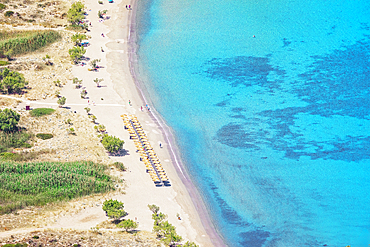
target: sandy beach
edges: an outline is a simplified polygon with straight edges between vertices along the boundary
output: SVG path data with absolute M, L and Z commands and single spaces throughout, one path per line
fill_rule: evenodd
M 138 230 L 152 231 L 153 223 L 147 204 L 155 204 L 160 207 L 160 211 L 168 215 L 169 222 L 175 226 L 179 235 L 186 240 L 194 241 L 201 246 L 221 246 L 219 238 L 211 226 L 205 212 L 204 206 L 183 169 L 176 153 L 176 149 L 173 145 L 173 138 L 169 133 L 164 124 L 158 121 L 158 117 L 153 109 L 149 112 L 145 106 L 147 104 L 136 86 L 130 65 L 136 59 L 134 55 L 135 43 L 134 37 L 129 38 L 133 33 L 133 25 L 130 26 L 130 21 L 135 12 L 135 2 L 127 3 L 119 1 L 110 4 L 105 0 L 103 5 L 93 2 L 85 2 L 88 14 L 87 18 L 92 24 L 88 33 L 90 45 L 87 49 L 85 57 L 89 59 L 100 59 L 98 72 L 88 71 L 88 66 L 73 66 L 72 71 L 73 75 L 84 81 L 82 84 L 88 92 L 88 99 L 81 99 L 79 89 L 75 89 L 73 84 L 67 84 L 60 93 L 68 98 L 66 106 L 80 113 L 84 113 L 84 107 L 91 107 L 91 113 L 97 117 L 97 123 L 105 125 L 108 133 L 125 140 L 124 151 L 110 159 L 123 162 L 129 171 L 123 176 L 127 185 L 125 194 L 119 195 L 115 198 L 125 203 L 125 209 L 129 214 L 126 218 L 136 220 L 139 224 Z M 141 123 L 171 182 L 171 187 L 156 187 L 149 176 L 145 171 L 145 166 L 139 159 L 134 142 L 130 140 L 128 132 L 124 130 L 123 122 L 120 115 L 125 114 L 135 114 Z M 93 208 L 89 210 L 85 210 L 81 218 L 91 217 L 90 224 L 103 222 L 106 218 L 101 208 Z M 96 12 L 104 9 L 108 10 L 106 19 L 100 21 Z M 67 218 L 58 222 L 54 227 L 65 227 L 70 225 Z M 96 77 L 104 79 L 99 88 L 93 81 Z M 133 10 L 126 10 L 126 4 L 130 4 Z M 176 214 L 180 214 L 181 220 L 177 218 Z M 87 225 L 81 225 L 81 229 L 88 226 Z M 158 147 L 161 142 L 163 147 Z M 133 42 L 130 46 L 129 40 Z

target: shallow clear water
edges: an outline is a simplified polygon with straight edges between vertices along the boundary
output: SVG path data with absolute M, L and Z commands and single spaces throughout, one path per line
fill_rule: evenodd
M 139 67 L 154 106 L 175 131 L 187 169 L 204 197 L 216 226 L 230 246 L 344 246 L 367 246 L 370 242 L 370 93 L 370 1 L 334 1 L 244 0 L 236 1 L 204 0 L 200 1 L 146 0 L 138 6 L 140 15 Z

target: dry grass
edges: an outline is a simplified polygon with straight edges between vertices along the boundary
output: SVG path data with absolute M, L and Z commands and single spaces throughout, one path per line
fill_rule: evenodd
M 48 230 L 38 231 L 14 235 L 0 240 L 0 244 L 13 243 L 29 243 L 29 246 L 97 246 L 101 247 L 106 246 L 130 246 L 147 247 L 161 246 L 161 243 L 155 239 L 155 234 L 144 232 L 140 232 L 133 234 L 126 233 L 121 231 L 117 232 L 94 230 L 87 231 L 73 230 L 58 230 L 46 229 Z
M 13 27 L 26 26 L 31 26 L 56 27 L 62 27 L 67 24 L 66 15 L 70 5 L 69 1 L 45 1 L 23 0 L 1 0 L 2 3 L 6 5 L 6 9 L 0 11 L 0 25 L 12 25 Z M 7 11 L 13 11 L 15 14 L 10 17 L 5 17 L 4 14 Z

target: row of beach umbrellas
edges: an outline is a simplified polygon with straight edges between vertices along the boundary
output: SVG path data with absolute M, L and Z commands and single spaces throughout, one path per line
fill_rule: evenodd
M 151 178 L 154 183 L 169 182 L 169 180 L 166 174 L 164 169 L 161 164 L 148 139 L 140 123 L 135 115 L 131 115 L 123 114 L 121 116 L 124 123 L 125 129 L 127 129 L 130 135 L 130 139 L 134 141 L 137 151 L 140 155 L 140 160 L 145 164 L 146 170 L 149 174 Z

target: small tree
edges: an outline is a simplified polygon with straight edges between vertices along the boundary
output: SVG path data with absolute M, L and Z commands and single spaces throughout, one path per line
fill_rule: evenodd
M 124 206 L 125 205 L 121 202 L 120 202 L 117 200 L 109 199 L 111 200 L 106 200 L 103 204 L 102 210 L 103 209 L 106 213 L 106 215 L 110 218 L 115 219 L 113 220 L 118 220 L 123 217 L 127 215 L 127 213 L 123 210 Z
M 92 121 L 94 124 L 97 118 L 95 115 L 89 115 L 89 117 Z
M 62 86 L 61 82 L 58 78 L 58 80 L 54 81 L 53 82 L 55 86 L 60 87 Z
M 100 124 L 99 125 L 95 125 L 94 128 L 94 129 L 99 132 L 103 132 L 107 129 L 106 128 L 104 125 Z
M 0 109 L 0 130 L 3 131 L 8 132 L 12 132 L 16 130 L 17 129 L 17 125 L 20 119 L 20 115 L 15 111 L 7 108 L 3 110 Z
M 65 105 L 66 101 L 66 99 L 63 95 L 63 97 L 60 97 L 57 102 L 59 105 L 59 107 L 63 107 L 61 106 Z
M 182 238 L 181 236 L 176 233 L 176 231 L 171 231 L 169 234 L 165 235 L 163 239 L 161 241 L 170 246 L 174 246 L 175 244 L 176 243 L 181 242 Z
M 106 14 L 108 10 L 99 10 L 98 12 L 98 16 L 99 18 L 103 18 L 103 14 L 104 16 Z
M 81 20 L 84 19 L 84 11 L 83 11 L 85 7 L 82 3 L 78 1 L 78 2 L 73 3 L 70 9 L 68 10 L 67 15 L 68 21 L 73 25 L 78 25 Z
M 83 40 L 84 40 L 88 37 L 84 34 L 77 33 L 75 34 L 71 37 L 72 42 L 75 42 L 76 47 L 77 46 L 81 46 L 82 39 Z
M 81 59 L 86 52 L 87 51 L 83 48 L 85 47 L 74 47 L 71 49 L 69 49 L 69 53 L 72 60 L 76 65 Z
M 154 221 L 154 225 L 158 225 L 157 226 L 164 220 L 168 217 L 167 215 L 161 212 L 159 214 L 155 214 L 155 213 L 152 214 L 152 218 Z
M 184 247 L 200 247 L 193 242 L 191 242 L 187 241 L 183 246 Z
M 97 87 L 100 87 L 99 83 L 105 80 L 103 79 L 99 79 L 97 78 L 93 80 L 97 85 Z
M 55 91 L 55 96 L 59 98 L 60 96 L 60 91 Z
M 81 87 L 82 80 L 80 80 L 76 77 L 72 79 L 74 80 L 72 81 L 74 85 L 75 84 L 76 84 L 75 88 L 77 89 Z
M 172 232 L 175 232 L 176 228 L 171 224 L 167 221 L 163 222 L 162 222 L 158 225 L 153 227 L 153 231 L 156 232 L 158 237 L 161 238 L 162 238 L 168 235 Z
M 88 115 L 90 114 L 88 113 L 92 110 L 91 109 L 87 107 L 83 108 L 85 109 Z
M 106 134 L 106 136 L 105 134 L 102 140 L 102 143 L 104 147 L 108 152 L 112 153 L 116 152 L 121 149 L 122 149 L 124 142 L 124 141 L 116 137 L 112 136 L 110 136 Z
M 28 84 L 25 80 L 23 75 L 15 71 L 11 71 L 7 68 L 6 68 L 1 72 L 0 73 L 0 90 L 9 93 L 7 94 L 14 93 L 20 93 L 24 87 Z
M 92 69 L 95 69 L 93 70 L 97 69 L 97 63 L 101 61 L 101 59 L 92 59 L 94 60 L 90 61 L 90 66 L 91 64 Z
M 86 90 L 82 90 L 80 94 L 81 96 L 81 98 L 85 98 L 87 94 L 87 91 Z
M 129 230 L 133 230 L 137 228 L 138 226 L 138 224 L 132 220 L 130 219 L 126 220 L 125 220 L 119 223 L 117 226 L 121 228 L 124 228 L 126 231 L 127 233 Z
M 9 62 L 10 61 L 13 59 L 11 58 L 13 54 L 13 49 L 8 49 L 10 50 L 7 50 L 4 54 Z
M 158 208 L 160 207 L 153 204 L 154 205 L 149 205 L 148 203 L 148 208 L 154 213 L 152 214 L 156 214 L 157 215 L 159 211 L 160 208 Z

